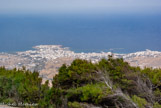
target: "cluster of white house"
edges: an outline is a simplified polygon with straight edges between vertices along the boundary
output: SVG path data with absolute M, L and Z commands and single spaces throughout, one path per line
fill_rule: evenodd
M 158 56 L 161 56 L 161 52 L 157 51 L 152 51 L 148 49 L 145 50 L 147 51 L 141 51 L 133 53 L 125 54 L 124 54 L 123 58 L 126 59 L 136 57 L 154 57 L 154 58 Z

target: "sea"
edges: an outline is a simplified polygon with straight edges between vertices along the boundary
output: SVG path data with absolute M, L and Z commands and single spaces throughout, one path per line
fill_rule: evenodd
M 72 50 L 76 52 L 105 52 L 112 51 L 115 53 L 130 53 L 138 51 L 142 51 L 148 49 L 156 51 L 161 51 L 161 14 L 108 14 L 92 15 L 84 14 L 86 15 L 79 14 L 75 15 L 71 14 L 65 14 L 35 15 L 25 14 L 21 15 L 17 14 L 16 15 L 12 14 L 13 15 L 0 14 L 0 52 L 12 52 L 30 50 L 33 46 L 40 45 L 61 45 L 64 47 L 68 47 Z

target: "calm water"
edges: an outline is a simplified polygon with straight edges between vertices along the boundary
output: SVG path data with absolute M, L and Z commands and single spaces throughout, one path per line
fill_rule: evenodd
M 73 50 L 77 52 L 92 52 L 109 51 L 110 48 L 124 48 L 122 49 L 117 49 L 113 51 L 115 52 L 126 53 L 138 51 L 148 49 L 161 51 L 161 15 L 43 15 L 13 15 L 0 15 L 0 52 L 11 52 L 28 50 L 32 48 L 32 47 L 36 45 L 49 44 L 53 44 L 53 45 L 57 44 L 69 47 Z

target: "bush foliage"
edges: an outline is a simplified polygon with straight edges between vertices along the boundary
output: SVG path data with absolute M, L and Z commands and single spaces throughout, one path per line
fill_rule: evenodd
M 27 103 L 38 103 L 37 107 L 42 108 L 62 108 L 66 107 L 73 108 L 84 108 L 84 106 L 118 107 L 121 108 L 123 107 L 132 108 L 132 105 L 135 105 L 140 108 L 151 107 L 157 108 L 161 106 L 161 69 L 157 69 L 147 68 L 142 69 L 138 67 L 133 67 L 131 66 L 121 58 L 114 59 L 112 56 L 109 56 L 108 59 L 103 59 L 96 63 L 95 64 L 90 61 L 78 59 L 74 60 L 69 66 L 65 64 L 60 67 L 57 75 L 53 77 L 52 87 L 48 87 L 48 81 L 45 82 L 45 84 L 42 84 L 42 78 L 40 78 L 38 72 L 31 72 L 28 70 L 22 69 L 18 69 L 8 70 L 3 67 L 0 68 L 0 102 L 11 103 L 20 103 L 18 102 Z

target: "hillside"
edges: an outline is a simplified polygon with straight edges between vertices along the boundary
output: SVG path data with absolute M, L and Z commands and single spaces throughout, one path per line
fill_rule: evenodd
M 70 66 L 63 65 L 59 70 L 59 74 L 53 78 L 53 86 L 50 93 L 50 99 L 46 97 L 43 101 L 44 103 L 48 102 L 47 107 L 52 106 L 52 107 L 61 108 L 67 107 L 72 108 L 90 108 L 92 107 L 103 108 L 146 108 L 150 107 L 159 108 L 161 107 L 161 69 L 154 69 L 148 68 L 142 69 L 138 67 L 131 67 L 128 63 L 123 61 L 123 59 L 113 59 L 110 55 L 108 59 L 103 59 L 95 64 L 85 60 L 77 59 L 72 62 Z M 41 104 L 42 106 L 45 104 Z
M 150 107 L 157 108 L 161 108 L 161 69 L 157 69 L 147 68 L 142 69 L 139 67 L 133 67 L 131 66 L 121 58 L 114 59 L 113 57 L 109 56 L 108 59 L 102 59 L 97 63 L 93 63 L 86 60 L 76 59 L 69 65 L 62 65 L 59 69 L 59 73 L 53 77 L 52 84 L 51 88 L 48 87 L 48 81 L 45 82 L 45 84 L 42 84 L 42 78 L 39 77 L 39 73 L 37 72 L 32 73 L 24 68 L 20 70 L 15 69 L 11 70 L 4 69 L 4 67 L 0 68 L 0 101 L 1 103 L 5 102 L 6 104 L 11 103 L 16 103 L 15 106 L 19 106 L 19 103 L 28 104 L 35 104 L 31 107 L 48 108 L 152 108 Z

